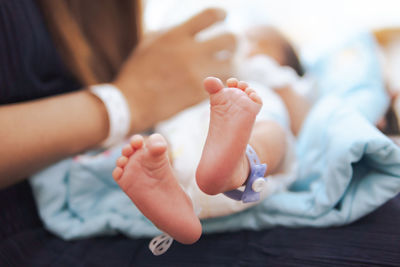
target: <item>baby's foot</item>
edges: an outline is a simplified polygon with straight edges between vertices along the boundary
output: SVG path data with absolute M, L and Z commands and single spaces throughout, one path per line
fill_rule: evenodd
M 199 238 L 201 234 L 201 225 L 199 220 L 194 212 L 191 200 L 182 189 L 178 183 L 175 177 L 167 155 L 167 144 L 164 138 L 158 134 L 153 134 L 148 139 L 144 140 L 142 136 L 138 135 L 133 136 L 129 145 L 125 146 L 122 151 L 122 156 L 117 160 L 116 167 L 113 172 L 114 179 L 135 204 L 142 213 L 160 229 L 168 234 L 180 243 L 189 244 L 196 242 Z
M 256 117 L 262 106 L 262 102 L 259 96 L 243 82 L 239 82 L 232 78 L 227 81 L 228 88 L 225 88 L 220 80 L 216 78 L 208 77 L 204 82 L 205 89 L 209 92 L 211 109 L 209 132 L 199 165 L 197 169 L 196 176 L 197 183 L 200 189 L 204 192 L 212 195 L 235 189 L 244 184 L 249 174 L 249 166 L 245 152 L 252 130 Z

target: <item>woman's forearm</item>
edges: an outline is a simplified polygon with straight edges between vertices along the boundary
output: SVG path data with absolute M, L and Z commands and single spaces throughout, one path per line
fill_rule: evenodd
M 59 160 L 95 146 L 107 137 L 108 129 L 108 119 L 106 110 L 103 104 L 98 98 L 91 94 L 86 90 L 19 104 L 0 106 L 0 178 L 0 188 L 13 184 L 25 178 L 46 166 Z

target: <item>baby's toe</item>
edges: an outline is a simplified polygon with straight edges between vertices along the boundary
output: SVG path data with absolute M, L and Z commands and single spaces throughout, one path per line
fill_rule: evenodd
M 255 90 L 251 88 L 250 89 L 249 87 L 245 89 L 245 93 L 249 96 L 250 96 L 250 94 L 255 92 Z
M 204 81 L 204 87 L 209 94 L 214 94 L 218 92 L 224 87 L 223 84 L 220 79 L 219 79 L 215 77 L 207 77 Z
M 116 162 L 116 166 L 122 168 L 127 164 L 128 160 L 128 158 L 124 156 L 122 156 L 118 158 Z
M 247 87 L 248 89 L 248 84 L 247 83 L 243 81 L 239 81 L 237 85 L 238 88 L 244 91 Z
M 133 154 L 134 150 L 130 144 L 125 145 L 122 149 L 122 155 L 126 157 L 130 157 Z
M 152 134 L 146 141 L 146 146 L 152 156 L 158 156 L 163 154 L 167 149 L 167 143 L 163 136 L 159 134 Z
M 139 135 L 135 135 L 131 137 L 130 143 L 133 149 L 140 149 L 143 145 L 144 140 L 143 136 Z
M 227 86 L 230 87 L 237 87 L 238 83 L 238 80 L 235 78 L 229 78 L 226 82 Z
M 121 178 L 123 173 L 123 169 L 119 167 L 117 167 L 113 170 L 112 175 L 115 181 L 117 181 Z
M 249 94 L 249 98 L 253 100 L 256 103 L 262 105 L 262 100 L 259 95 L 255 92 L 254 91 Z

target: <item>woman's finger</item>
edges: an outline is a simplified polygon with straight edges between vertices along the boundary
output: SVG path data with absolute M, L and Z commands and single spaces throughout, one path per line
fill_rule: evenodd
M 179 33 L 185 33 L 190 35 L 194 35 L 206 28 L 207 28 L 212 25 L 221 20 L 225 19 L 226 15 L 225 11 L 221 9 L 215 8 L 210 8 L 212 9 L 207 9 L 196 15 L 191 18 L 182 24 L 173 29 L 172 32 Z

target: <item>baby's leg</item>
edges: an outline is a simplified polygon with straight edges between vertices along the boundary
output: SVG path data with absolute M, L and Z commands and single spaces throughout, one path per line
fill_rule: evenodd
M 287 132 L 279 123 L 272 121 L 260 121 L 255 123 L 251 136 L 249 143 L 253 148 L 257 154 L 259 158 L 261 163 L 267 163 L 267 170 L 265 176 L 276 174 L 279 170 L 283 162 L 286 155 L 287 147 Z
M 206 193 L 212 195 L 235 189 L 244 184 L 249 174 L 249 164 L 245 153 L 247 144 L 250 143 L 253 147 L 258 155 L 261 163 L 267 163 L 268 167 L 267 174 L 274 173 L 284 157 L 286 149 L 286 139 L 285 132 L 279 124 L 265 121 L 254 124 L 256 116 L 260 110 L 262 105 L 261 100 L 256 93 L 243 82 L 239 82 L 235 79 L 229 79 L 227 83 L 229 87 L 225 89 L 220 80 L 213 78 L 207 78 L 205 81 L 205 88 L 210 94 L 211 114 L 209 132 L 203 152 L 196 174 L 196 180 L 201 190 Z
M 274 91 L 281 97 L 281 98 L 285 105 L 287 109 L 290 119 L 290 126 L 293 133 L 296 137 L 298 135 L 305 120 L 311 108 L 310 102 L 303 96 L 298 93 L 289 86 Z
M 153 134 L 148 139 L 144 140 L 142 136 L 138 135 L 133 136 L 129 145 L 123 147 L 122 156 L 117 161 L 117 166 L 113 172 L 114 179 L 135 204 L 142 213 L 160 229 L 167 233 L 180 243 L 189 244 L 196 242 L 199 238 L 201 234 L 201 224 L 193 209 L 192 203 L 190 199 L 182 189 L 178 183 L 174 174 L 167 155 L 167 144 L 164 138 L 158 134 Z

